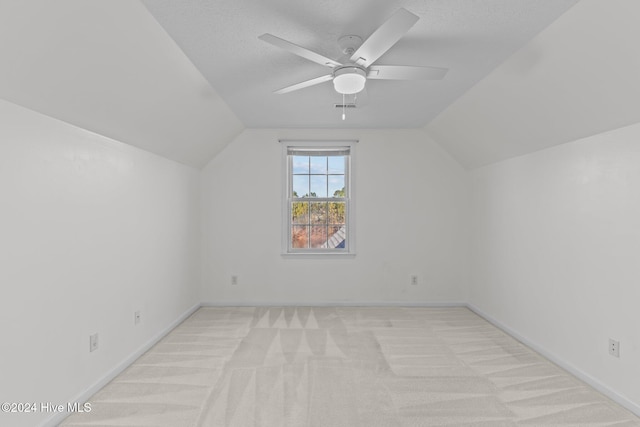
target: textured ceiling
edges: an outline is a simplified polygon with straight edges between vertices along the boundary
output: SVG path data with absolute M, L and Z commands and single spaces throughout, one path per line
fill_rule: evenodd
M 148 9 L 182 49 L 244 125 L 251 128 L 421 128 L 576 2 L 578 0 L 348 0 L 268 0 L 142 0 Z M 342 101 L 329 82 L 285 95 L 274 95 L 273 90 L 330 73 L 329 69 L 274 47 L 258 39 L 261 34 L 270 33 L 335 59 L 342 57 L 336 41 L 341 35 L 356 34 L 365 39 L 401 6 L 421 17 L 415 26 L 375 64 L 448 67 L 450 71 L 442 81 L 367 81 L 367 92 L 360 96 L 358 109 L 348 111 L 348 119 L 343 122 L 333 105 Z
M 431 123 L 425 129 L 466 168 L 474 168 L 625 126 L 640 122 L 640 56 L 634 46 L 640 38 L 640 3 L 636 0 L 582 0 L 482 81 L 466 93 Z
M 629 47 L 640 38 L 640 3 L 636 0 L 384 0 L 243 0 L 123 0 L 101 1 L 71 0 L 1 0 L 0 5 L 0 98 L 89 130 L 198 168 L 204 165 L 245 128 L 424 128 L 466 168 L 473 168 L 640 121 L 640 57 Z M 350 110 L 344 123 L 332 105 L 341 101 L 330 83 L 285 95 L 273 95 L 273 90 L 327 73 L 327 69 L 260 41 L 257 36 L 268 32 L 340 60 L 336 39 L 353 32 L 365 38 L 401 6 L 422 18 L 377 64 L 433 65 L 451 68 L 443 81 L 411 82 L 371 81 L 358 109 Z

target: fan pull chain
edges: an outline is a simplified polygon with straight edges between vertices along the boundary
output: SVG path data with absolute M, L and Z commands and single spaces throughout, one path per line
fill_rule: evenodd
M 343 103 L 342 108 L 343 106 L 342 118 L 343 122 L 346 118 L 345 101 L 345 95 L 343 92 L 342 96 L 343 100 L 342 105 Z

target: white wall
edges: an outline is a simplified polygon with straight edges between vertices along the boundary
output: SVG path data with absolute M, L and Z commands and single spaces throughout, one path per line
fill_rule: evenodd
M 403 130 L 342 131 L 338 130 L 245 130 L 203 170 L 202 181 L 203 221 L 203 301 L 219 304 L 252 304 L 393 303 L 464 302 L 467 276 L 467 221 L 468 185 L 465 171 L 421 131 Z M 359 139 L 355 161 L 357 256 L 347 259 L 294 259 L 281 257 L 282 168 L 283 162 L 279 138 L 296 139 Z M 421 283 L 417 286 L 409 285 L 409 274 L 419 274 Z M 230 275 L 238 275 L 238 285 L 230 285 Z
M 640 181 L 640 125 L 633 125 L 472 171 L 472 249 L 470 303 L 558 360 L 584 373 L 602 386 L 612 390 L 640 410 Z M 609 336 L 621 342 L 619 360 L 607 354 Z
M 0 402 L 47 402 L 65 404 L 89 388 L 198 302 L 199 262 L 199 175 L 198 171 L 41 115 L 0 100 L 0 326 Z M 0 425 L 35 426 L 53 414 L 0 414 Z M 89 354 L 89 334 L 99 332 L 100 348 Z M 133 327 L 133 312 L 142 310 L 142 323 Z

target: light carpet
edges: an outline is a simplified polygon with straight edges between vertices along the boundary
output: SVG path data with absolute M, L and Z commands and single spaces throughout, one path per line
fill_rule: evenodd
M 311 427 L 516 426 L 640 426 L 639 418 L 493 326 L 466 308 L 350 307 L 227 307 L 223 308 L 201 308 L 89 400 L 92 404 L 92 412 L 72 415 L 61 424 L 67 427 L 78 426 L 187 427 L 191 426 L 260 427 Z

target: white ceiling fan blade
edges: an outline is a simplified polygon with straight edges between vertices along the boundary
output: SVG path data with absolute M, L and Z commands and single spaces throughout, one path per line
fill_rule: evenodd
M 449 70 L 447 68 L 433 67 L 407 66 L 379 65 L 370 67 L 367 78 L 371 79 L 394 80 L 439 80 L 443 78 Z
M 366 68 L 374 62 L 403 37 L 418 20 L 420 18 L 402 7 L 396 12 L 369 37 L 356 51 L 351 58 L 352 61 Z
M 276 94 L 282 94 L 290 92 L 312 86 L 323 83 L 324 82 L 329 81 L 333 79 L 333 75 L 330 74 L 316 78 L 295 84 L 281 89 L 274 92 Z
M 288 51 L 313 62 L 333 68 L 343 65 L 338 62 L 310 50 L 302 47 L 280 38 L 267 33 L 266 33 L 258 37 L 260 39 L 275 46 Z

